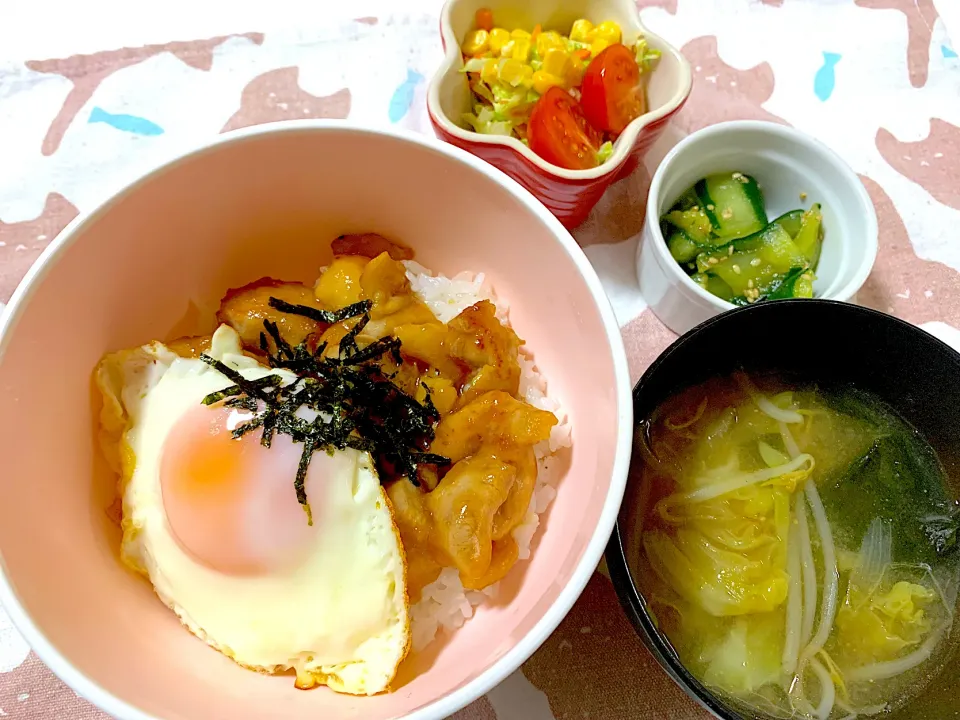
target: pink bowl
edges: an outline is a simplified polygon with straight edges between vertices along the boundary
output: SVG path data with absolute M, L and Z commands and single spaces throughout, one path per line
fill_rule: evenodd
M 325 121 L 304 121 L 261 126 L 229 134 L 152 172 L 69 226 L 46 250 L 14 295 L 0 326 L 0 454 L 5 459 L 0 498 L 0 600 L 43 661 L 79 693 L 121 720 L 311 718 L 443 718 L 492 688 L 531 655 L 573 605 L 599 560 L 621 502 L 629 459 L 632 416 L 627 364 L 617 324 L 597 277 L 573 239 L 543 207 L 507 177 L 472 156 L 431 139 Z M 225 290 L 264 275 L 309 282 L 329 259 L 329 240 L 341 233 L 374 231 L 405 240 L 416 249 L 420 261 L 438 272 L 483 271 L 511 306 L 511 319 L 571 417 L 574 439 L 569 468 L 535 541 L 531 560 L 518 565 L 504 583 L 498 601 L 484 606 L 464 627 L 406 663 L 395 692 L 367 699 L 336 695 L 325 688 L 297 692 L 290 676 L 268 677 L 244 670 L 187 633 L 144 580 L 120 566 L 117 531 L 104 513 L 115 493 L 115 481 L 95 448 L 96 408 L 90 375 L 102 352 L 213 328 L 212 311 Z
M 634 0 L 529 0 L 520 4 L 515 0 L 448 0 L 441 13 L 440 27 L 446 57 L 430 84 L 427 95 L 428 112 L 436 133 L 443 140 L 473 153 L 507 173 L 535 196 L 569 229 L 581 224 L 610 184 L 632 172 L 674 115 L 680 110 L 690 93 L 692 80 L 689 64 L 678 51 L 661 38 L 645 29 L 641 23 Z M 474 25 L 474 12 L 483 7 L 492 9 L 497 26 L 511 28 L 531 28 L 539 22 L 546 29 L 569 30 L 574 20 L 585 17 L 595 23 L 611 19 L 621 25 L 625 42 L 632 42 L 641 34 L 645 35 L 651 47 L 661 51 L 662 56 L 650 79 L 648 90 L 649 111 L 629 124 L 614 145 L 614 153 L 606 163 L 590 170 L 568 170 L 544 161 L 516 138 L 480 134 L 465 128 L 460 118 L 472 109 L 471 93 L 461 69 L 463 65 L 459 42 Z

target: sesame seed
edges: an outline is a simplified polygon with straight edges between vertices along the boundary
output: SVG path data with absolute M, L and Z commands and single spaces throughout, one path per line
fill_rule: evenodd
M 734 273 L 738 274 L 742 273 L 739 265 L 735 264 L 732 267 Z
M 716 208 L 715 207 L 713 204 L 707 204 L 707 210 L 712 211 Z
M 732 173 L 732 178 L 737 179 L 744 177 L 742 173 L 737 171 Z
M 707 263 L 710 265 L 715 265 L 719 262 L 717 258 L 715 257 L 712 257 L 708 258 Z
M 753 289 L 754 285 L 754 283 L 752 279 L 747 281 L 747 286 L 749 289 Z
M 805 192 L 800 192 L 799 197 L 801 201 L 803 201 L 807 199 L 807 193 Z
M 754 258 L 754 259 L 750 261 L 750 265 L 754 267 L 758 267 L 761 263 L 761 262 L 760 258 Z
M 733 255 L 734 251 L 734 249 L 732 245 L 731 244 L 728 248 L 728 255 Z
M 731 208 L 727 207 L 721 211 L 721 215 L 723 219 L 730 219 L 734 214 Z

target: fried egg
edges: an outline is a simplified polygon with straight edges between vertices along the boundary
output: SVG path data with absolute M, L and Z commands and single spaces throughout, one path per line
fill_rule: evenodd
M 201 360 L 178 357 L 160 343 L 107 355 L 98 367 L 96 380 L 105 400 L 101 418 L 103 446 L 121 476 L 123 515 L 121 556 L 126 565 L 148 577 L 160 598 L 192 633 L 245 667 L 268 673 L 296 670 L 298 688 L 324 684 L 339 692 L 364 695 L 386 691 L 408 649 L 410 638 L 404 555 L 388 503 L 369 454 L 353 450 L 313 453 L 304 484 L 313 524 L 297 500 L 294 481 L 303 446 L 278 433 L 269 449 L 262 447 L 258 430 L 234 440 L 230 431 L 253 415 L 244 410 L 202 405 L 202 398 L 233 383 Z M 224 324 L 213 336 L 209 353 L 250 381 L 277 373 L 285 384 L 295 378 L 288 371 L 269 369 L 242 353 L 237 333 Z

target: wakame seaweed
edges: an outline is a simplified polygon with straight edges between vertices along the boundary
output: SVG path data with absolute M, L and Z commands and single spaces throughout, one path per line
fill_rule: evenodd
M 372 453 L 380 479 L 403 474 L 416 485 L 418 465 L 449 466 L 449 458 L 427 452 L 439 415 L 428 392 L 423 404 L 401 389 L 374 361 L 388 354 L 400 364 L 400 341 L 390 336 L 359 348 L 355 339 L 369 321 L 370 301 L 362 301 L 333 312 L 288 303 L 270 296 L 269 305 L 282 312 L 305 316 L 323 323 L 333 323 L 358 318 L 340 343 L 337 357 L 324 357 L 326 342 L 311 351 L 306 341 L 294 348 L 283 339 L 276 324 L 266 319 L 259 344 L 271 367 L 288 370 L 298 377 L 286 386 L 278 374 L 251 381 L 212 356 L 202 354 L 199 358 L 235 383 L 202 399 L 204 406 L 224 401 L 227 406 L 252 412 L 255 416 L 232 430 L 234 439 L 260 428 L 262 445 L 269 448 L 276 433 L 283 433 L 304 447 L 293 484 L 298 499 L 312 525 L 312 515 L 303 486 L 313 452 L 350 448 Z M 297 414 L 304 407 L 317 416 L 309 421 Z M 276 349 L 271 353 L 268 338 Z
M 918 431 L 868 395 L 851 388 L 843 392 L 827 395 L 828 403 L 835 411 L 864 421 L 874 435 L 873 443 L 843 471 L 819 487 L 826 507 L 842 507 L 845 511 L 837 516 L 837 525 L 852 538 L 862 538 L 873 519 L 877 516 L 893 525 L 893 549 L 895 557 L 913 557 L 932 565 L 940 558 L 956 550 L 960 512 L 947 494 L 943 469 L 934 451 Z

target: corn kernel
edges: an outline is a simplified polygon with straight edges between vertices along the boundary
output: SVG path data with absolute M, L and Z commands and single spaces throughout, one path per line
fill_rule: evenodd
M 546 31 L 538 35 L 536 42 L 537 51 L 541 58 L 545 56 L 548 50 L 552 48 L 564 49 L 564 43 L 560 34 L 554 31 Z
M 511 39 L 506 43 L 502 47 L 500 53 L 501 57 L 508 58 L 512 57 L 513 50 L 515 45 L 515 40 Z
M 526 89 L 532 87 L 534 70 L 530 65 L 524 65 L 521 74 L 521 83 Z
M 594 57 L 604 50 L 612 44 L 606 40 L 601 38 L 595 38 L 591 43 L 590 48 L 591 56 Z
M 621 39 L 621 30 L 618 24 L 612 21 L 605 21 L 596 26 L 594 33 L 594 40 L 599 39 L 605 40 L 610 44 L 620 43 Z
M 551 75 L 541 70 L 533 73 L 533 88 L 538 94 L 543 94 L 553 86 L 562 86 L 564 82 L 559 78 Z
M 567 88 L 573 88 L 577 87 L 581 84 L 586 66 L 582 63 L 576 62 L 570 62 L 567 67 L 566 73 L 563 79 L 564 83 Z
M 499 80 L 515 87 L 522 81 L 523 68 L 523 64 L 517 60 L 513 59 L 506 59 L 500 61 L 499 76 Z
M 514 29 L 511 33 L 511 37 L 516 40 L 517 39 L 531 39 L 531 33 L 521 29 Z
M 579 19 L 573 23 L 570 34 L 570 39 L 577 42 L 588 43 L 592 42 L 594 28 L 591 22 L 585 19 Z
M 493 59 L 488 59 L 484 64 L 480 74 L 483 83 L 492 84 L 498 80 L 498 61 Z
M 488 33 L 488 41 L 490 50 L 494 53 L 499 53 L 503 47 L 510 39 L 510 32 L 502 28 L 495 28 Z
M 521 62 L 525 63 L 529 60 L 532 43 L 530 38 L 518 38 L 514 40 L 514 47 L 513 49 L 512 58 Z
M 562 78 L 565 76 L 567 67 L 570 61 L 569 56 L 567 52 L 558 48 L 550 48 L 543 57 L 543 64 L 541 69 L 545 72 L 558 78 Z
M 477 29 L 468 33 L 462 46 L 463 53 L 467 55 L 477 55 L 486 52 L 489 48 L 489 37 L 487 31 L 482 29 Z

